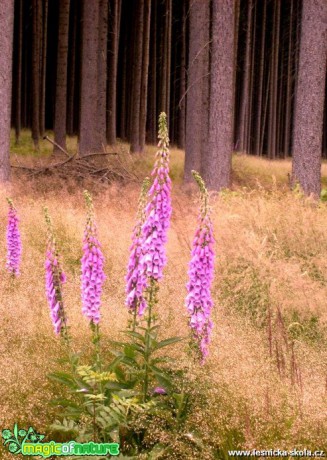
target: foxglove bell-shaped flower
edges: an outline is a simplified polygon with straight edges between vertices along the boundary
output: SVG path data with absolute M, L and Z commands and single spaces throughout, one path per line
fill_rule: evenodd
M 126 304 L 130 311 L 137 311 L 140 316 L 143 315 L 147 305 L 144 295 L 145 290 L 147 286 L 147 279 L 143 265 L 140 263 L 142 255 L 142 245 L 143 241 L 142 232 L 142 224 L 144 223 L 145 217 L 146 194 L 149 187 L 149 180 L 147 177 L 143 183 L 139 201 L 137 217 L 137 221 L 133 231 L 132 242 L 130 249 L 130 256 L 127 269 L 126 282 Z
M 157 281 L 161 279 L 163 274 L 163 269 L 166 263 L 166 255 L 165 244 L 167 240 L 167 234 L 170 223 L 171 211 L 171 180 L 169 176 L 169 150 L 168 148 L 169 142 L 166 117 L 166 113 L 161 113 L 159 119 L 159 138 L 157 158 L 152 174 L 154 180 L 149 192 L 149 202 L 146 208 L 146 219 L 142 227 L 142 236 L 143 238 L 142 251 L 143 256 L 141 261 L 147 278 L 152 278 Z
M 56 247 L 56 243 L 53 235 L 50 217 L 49 217 L 47 209 L 45 209 L 45 216 L 48 227 L 48 238 L 46 254 L 45 269 L 45 278 L 46 296 L 50 310 L 50 314 L 54 329 L 56 334 L 67 334 L 67 321 L 63 303 L 62 290 L 62 284 L 66 281 L 66 277 L 60 266 L 58 253 Z
M 189 266 L 189 280 L 187 287 L 186 307 L 189 315 L 189 324 L 192 330 L 192 334 L 197 344 L 203 363 L 208 353 L 208 346 L 213 325 L 210 316 L 213 303 L 211 296 L 211 286 L 213 278 L 214 266 L 214 241 L 212 225 L 207 204 L 208 194 L 203 181 L 197 172 L 193 172 L 193 176 L 199 185 L 202 197 L 202 205 L 197 228 L 193 242 L 190 265 Z
M 84 194 L 88 207 L 88 213 L 87 222 L 84 233 L 83 244 L 83 256 L 81 261 L 82 265 L 81 283 L 82 299 L 82 313 L 91 321 L 95 324 L 98 324 L 100 320 L 100 311 L 102 287 L 105 277 L 103 269 L 104 262 L 104 258 L 101 250 L 101 246 L 98 240 L 97 233 L 97 228 L 94 220 L 94 216 L 92 200 L 90 195 L 86 190 Z
M 8 218 L 7 233 L 7 260 L 6 267 L 9 272 L 14 276 L 20 275 L 20 266 L 22 246 L 21 243 L 21 239 L 18 225 L 19 221 L 17 211 L 13 205 L 12 199 L 7 199 L 9 206 Z

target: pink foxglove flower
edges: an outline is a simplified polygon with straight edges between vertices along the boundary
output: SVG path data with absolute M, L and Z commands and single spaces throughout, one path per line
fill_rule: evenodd
M 146 219 L 142 228 L 142 235 L 143 239 L 142 250 L 143 255 L 142 262 L 147 278 L 151 278 L 157 281 L 161 279 L 163 274 L 163 269 L 166 263 L 166 257 L 165 244 L 167 240 L 167 233 L 170 223 L 171 211 L 171 180 L 169 176 L 169 148 L 168 150 L 169 141 L 167 128 L 166 113 L 161 113 L 159 119 L 159 139 L 157 157 L 154 169 L 152 173 L 154 180 L 149 192 L 149 202 L 146 208 Z
M 145 217 L 146 194 L 149 187 L 149 180 L 147 177 L 143 183 L 139 201 L 137 221 L 133 231 L 132 242 L 130 249 L 130 256 L 127 269 L 126 282 L 126 304 L 130 311 L 137 311 L 140 316 L 144 313 L 147 305 L 144 295 L 145 290 L 147 286 L 147 278 L 143 266 L 140 262 L 142 254 L 142 244 L 143 240 L 142 233 L 142 224 L 144 223 Z
M 9 206 L 8 218 L 7 233 L 7 260 L 6 267 L 9 272 L 14 276 L 20 275 L 20 266 L 22 246 L 21 243 L 21 239 L 18 225 L 19 221 L 17 211 L 13 205 L 12 199 L 7 199 Z
M 64 306 L 62 292 L 62 284 L 66 281 L 66 277 L 60 266 L 58 253 L 56 247 L 56 243 L 53 235 L 50 217 L 49 217 L 47 209 L 45 209 L 45 216 L 48 227 L 48 240 L 46 254 L 45 269 L 46 275 L 45 279 L 46 295 L 50 310 L 50 314 L 52 321 L 55 333 L 64 335 L 67 334 L 67 321 Z
M 189 268 L 189 281 L 187 285 L 188 294 L 186 298 L 186 305 L 189 315 L 189 324 L 192 330 L 193 336 L 196 342 L 203 361 L 208 354 L 208 346 L 213 325 L 210 316 L 213 303 L 211 296 L 211 286 L 213 278 L 214 266 L 214 241 L 212 225 L 209 214 L 207 203 L 208 194 L 203 181 L 197 172 L 193 172 L 194 177 L 200 188 L 203 202 L 198 224 L 193 243 Z
M 98 324 L 100 320 L 100 311 L 102 287 L 105 277 L 104 270 L 103 272 L 104 259 L 98 239 L 97 234 L 97 228 L 94 220 L 94 216 L 92 200 L 90 195 L 86 190 L 84 194 L 88 207 L 88 215 L 86 227 L 84 232 L 82 266 L 81 284 L 82 298 L 82 313 L 91 321 L 95 324 Z

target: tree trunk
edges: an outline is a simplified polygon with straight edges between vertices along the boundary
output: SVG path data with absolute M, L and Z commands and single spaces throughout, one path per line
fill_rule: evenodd
M 264 0 L 263 4 L 262 25 L 260 55 L 259 75 L 258 98 L 257 109 L 256 113 L 255 142 L 255 154 L 260 156 L 262 155 L 261 146 L 261 138 L 263 138 L 262 125 L 262 118 L 263 96 L 264 96 L 263 89 L 264 74 L 265 62 L 265 54 L 266 32 L 266 17 L 267 5 L 266 0 Z
M 0 98 L 1 102 L 0 107 L 0 182 L 5 182 L 10 180 L 10 139 L 11 109 L 12 87 L 12 66 L 13 44 L 14 14 L 14 0 L 1 0 L 0 5 L 0 25 L 2 36 L 0 43 Z
M 141 87 L 140 116 L 140 131 L 139 135 L 140 143 L 140 151 L 143 152 L 145 146 L 146 130 L 147 106 L 148 82 L 149 55 L 150 24 L 151 14 L 151 0 L 145 0 L 144 13 L 144 26 L 143 49 L 142 72 Z
M 16 145 L 18 145 L 21 131 L 21 124 L 22 90 L 22 56 L 23 34 L 23 0 L 18 0 L 18 22 L 17 51 L 17 71 L 16 80 L 15 111 L 15 135 Z
M 67 128 L 67 135 L 73 135 L 74 133 L 75 125 L 74 121 L 75 117 L 75 91 L 76 85 L 75 81 L 76 77 L 76 61 L 77 27 L 77 8 L 76 2 L 72 1 L 70 9 L 71 13 L 71 22 L 69 26 L 70 31 L 69 34 L 70 38 L 69 39 L 68 49 L 69 53 L 67 58 L 69 63 L 68 70 L 67 78 L 68 82 L 67 93 L 67 120 L 66 124 Z
M 120 138 L 125 141 L 127 137 L 127 85 L 128 81 L 127 74 L 128 70 L 127 69 L 127 53 L 128 55 L 127 46 L 127 34 L 125 33 L 123 37 L 123 53 L 122 66 L 121 89 L 121 101 L 120 106 L 121 104 L 120 117 Z M 111 143 L 108 141 L 109 145 Z M 110 117 L 110 112 L 109 115 Z
M 234 71 L 233 67 L 234 61 L 234 35 L 229 32 L 234 29 L 234 24 L 235 4 L 234 0 L 213 0 L 212 37 L 211 62 L 210 90 L 209 134 L 207 159 L 203 164 L 203 176 L 209 189 L 219 190 L 230 186 L 231 172 L 231 164 L 233 141 L 233 81 Z
M 116 113 L 117 99 L 117 80 L 118 58 L 119 37 L 120 21 L 121 0 L 112 0 L 108 3 L 111 7 L 109 15 L 110 19 L 108 65 L 108 83 L 107 106 L 108 113 L 107 122 L 107 141 L 109 145 L 114 145 L 116 142 L 116 128 L 117 123 L 116 119 L 117 115 Z
M 246 42 L 245 63 L 244 76 L 242 84 L 241 104 L 240 111 L 239 132 L 238 147 L 238 151 L 245 152 L 247 147 L 248 123 L 249 119 L 250 93 L 250 85 L 251 63 L 251 40 L 252 36 L 253 0 L 248 0 L 247 17 L 247 27 Z
M 41 0 L 40 5 L 40 63 L 40 134 L 43 138 L 45 131 L 45 115 L 46 93 L 46 70 L 47 48 L 48 8 L 48 0 Z
M 99 35 L 98 66 L 98 129 L 99 141 L 103 149 L 106 145 L 106 129 L 107 125 L 106 120 L 107 86 L 107 51 L 108 29 L 108 0 L 99 0 Z
M 67 107 L 67 79 L 68 57 L 69 20 L 70 0 L 60 0 L 59 5 L 59 31 L 58 42 L 57 65 L 56 94 L 55 108 L 54 137 L 56 143 L 65 149 L 66 149 L 66 129 Z M 58 151 L 57 147 L 54 145 L 54 152 Z
M 281 7 L 280 0 L 276 0 L 274 4 L 273 34 L 272 43 L 273 44 L 271 58 L 271 69 L 270 92 L 269 117 L 268 136 L 268 152 L 269 158 L 274 159 L 276 158 L 277 150 L 277 117 L 278 95 L 278 84 L 279 46 L 280 24 L 280 9 Z
M 137 21 L 135 25 L 136 29 L 136 34 L 133 62 L 132 98 L 131 121 L 130 139 L 131 143 L 130 151 L 134 153 L 141 152 L 140 137 L 140 110 L 142 75 L 142 64 L 143 46 L 144 24 L 144 0 L 139 0 L 137 7 Z
M 292 97 L 292 77 L 293 79 L 292 71 L 293 39 L 292 41 L 293 31 L 293 0 L 291 0 L 290 11 L 289 25 L 288 48 L 287 75 L 286 101 L 285 126 L 284 145 L 283 149 L 285 157 L 290 156 L 290 150 L 291 128 L 291 119 Z
M 319 197 L 321 186 L 321 166 L 322 132 L 325 90 L 327 47 L 327 2 L 323 0 L 303 0 L 302 23 L 300 47 L 299 68 L 295 107 L 292 178 L 293 184 L 298 182 L 305 194 Z
M 165 50 L 164 57 L 166 61 L 165 66 L 165 70 L 166 88 L 166 92 L 165 111 L 167 118 L 168 129 L 170 129 L 170 106 L 171 84 L 171 51 L 172 19 L 172 0 L 166 0 L 166 21 L 165 25 L 166 33 Z
M 40 0 L 32 0 L 33 29 L 32 38 L 32 138 L 34 143 L 34 147 L 37 151 L 39 148 L 40 124 L 40 111 L 39 113 L 40 105 L 40 25 L 41 27 L 40 20 L 41 15 L 40 8 L 41 10 Z
M 209 22 L 209 3 L 201 0 L 192 0 L 190 7 L 189 56 L 187 89 L 186 112 L 186 128 L 184 182 L 194 181 L 191 172 L 193 170 L 201 171 L 202 132 L 205 128 L 203 125 L 203 114 L 202 105 L 204 101 L 203 94 L 207 76 L 206 59 L 209 44 L 206 40 Z
M 99 0 L 95 0 L 91 2 L 83 0 L 82 10 L 83 23 L 82 30 L 81 83 L 81 94 L 79 144 L 79 152 L 80 156 L 86 155 L 92 152 L 99 152 L 101 149 L 101 140 L 98 131 L 97 122 L 98 124 L 98 56 L 99 46 L 98 42 L 99 34 Z
M 151 143 L 156 144 L 157 136 L 157 7 L 156 0 L 152 0 L 151 11 L 152 18 L 150 28 L 151 26 L 150 53 L 150 64 L 149 87 L 149 95 L 148 116 L 147 114 L 148 122 L 148 132 L 147 141 Z
M 185 100 L 186 82 L 186 1 L 183 2 L 182 19 L 181 56 L 179 77 L 180 79 L 180 91 L 179 98 L 180 102 L 178 108 L 178 142 L 177 144 L 179 148 L 184 149 L 185 147 L 185 130 L 186 108 Z
M 233 66 L 234 68 L 233 83 L 234 91 L 233 102 L 233 106 L 236 107 L 237 105 L 238 94 L 237 87 L 237 71 L 238 65 L 239 43 L 240 17 L 241 4 L 240 0 L 235 0 L 234 26 L 234 62 Z M 234 110 L 233 131 L 233 142 L 234 140 L 233 150 L 237 150 L 238 146 L 238 140 L 237 135 L 238 127 L 237 110 Z

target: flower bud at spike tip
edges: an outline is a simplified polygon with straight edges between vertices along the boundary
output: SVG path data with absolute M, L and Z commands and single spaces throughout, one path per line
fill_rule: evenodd
M 14 276 L 18 276 L 20 273 L 20 265 L 22 248 L 21 241 L 18 224 L 19 222 L 17 211 L 15 208 L 11 199 L 7 198 L 9 206 L 8 216 L 7 235 L 7 260 L 6 267 L 9 272 Z
M 197 172 L 191 171 L 199 187 L 201 195 L 201 209 L 198 221 L 198 225 L 193 242 L 191 256 L 191 260 L 189 266 L 189 281 L 187 284 L 187 295 L 185 304 L 189 315 L 189 324 L 192 331 L 192 335 L 201 356 L 202 364 L 208 354 L 208 346 L 213 325 L 210 316 L 213 303 L 211 296 L 211 284 L 213 279 L 214 265 L 214 240 L 211 220 L 209 215 L 208 198 L 208 193 L 203 180 Z
M 101 246 L 98 240 L 97 233 L 97 229 L 94 218 L 94 211 L 92 198 L 88 191 L 84 191 L 84 195 L 88 210 L 86 226 L 85 228 L 83 242 L 82 270 L 81 279 L 82 305 L 82 313 L 91 321 L 95 324 L 98 324 L 100 320 L 100 311 L 102 287 L 105 277 L 103 269 L 104 262 L 104 258 L 101 250 Z
M 139 315 L 142 315 L 147 305 L 144 295 L 144 292 L 147 286 L 147 279 L 143 267 L 140 263 L 140 258 L 142 254 L 142 235 L 141 231 L 145 218 L 145 208 L 147 199 L 146 197 L 150 184 L 149 178 L 145 178 L 142 185 L 139 201 L 137 215 L 137 221 L 133 231 L 132 240 L 132 244 L 130 248 L 130 256 L 127 269 L 126 282 L 126 305 L 131 310 L 137 311 Z
M 47 245 L 45 267 L 46 274 L 45 279 L 46 295 L 55 332 L 57 334 L 61 333 L 64 338 L 68 338 L 67 331 L 67 320 L 63 303 L 62 288 L 62 284 L 66 281 L 66 277 L 60 266 L 59 259 L 59 255 L 56 246 L 56 242 L 53 233 L 51 220 L 47 208 L 44 208 L 45 219 L 47 226 Z
M 142 227 L 143 244 L 142 247 L 142 258 L 141 262 L 147 278 L 152 278 L 157 281 L 162 279 L 163 269 L 166 264 L 166 257 L 165 244 L 167 240 L 167 234 L 170 223 L 171 211 L 171 180 L 169 176 L 169 140 L 167 126 L 166 113 L 161 113 L 159 117 L 159 133 L 158 135 L 159 141 L 158 145 L 159 149 L 156 155 L 157 159 L 154 168 L 152 172 L 153 182 L 148 194 L 149 202 L 145 211 L 146 215 L 146 219 Z

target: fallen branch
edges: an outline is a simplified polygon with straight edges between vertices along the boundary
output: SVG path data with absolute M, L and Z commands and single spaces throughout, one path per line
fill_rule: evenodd
M 53 145 L 63 152 L 66 156 L 68 156 L 69 159 L 70 157 L 70 156 L 68 152 L 56 142 L 51 139 L 47 136 L 44 136 L 43 139 L 47 140 Z
M 119 155 L 118 152 L 99 152 L 97 153 L 93 153 L 81 156 L 78 157 L 79 160 L 84 160 L 82 159 L 90 157 L 95 156 L 101 156 L 112 155 L 116 156 Z

